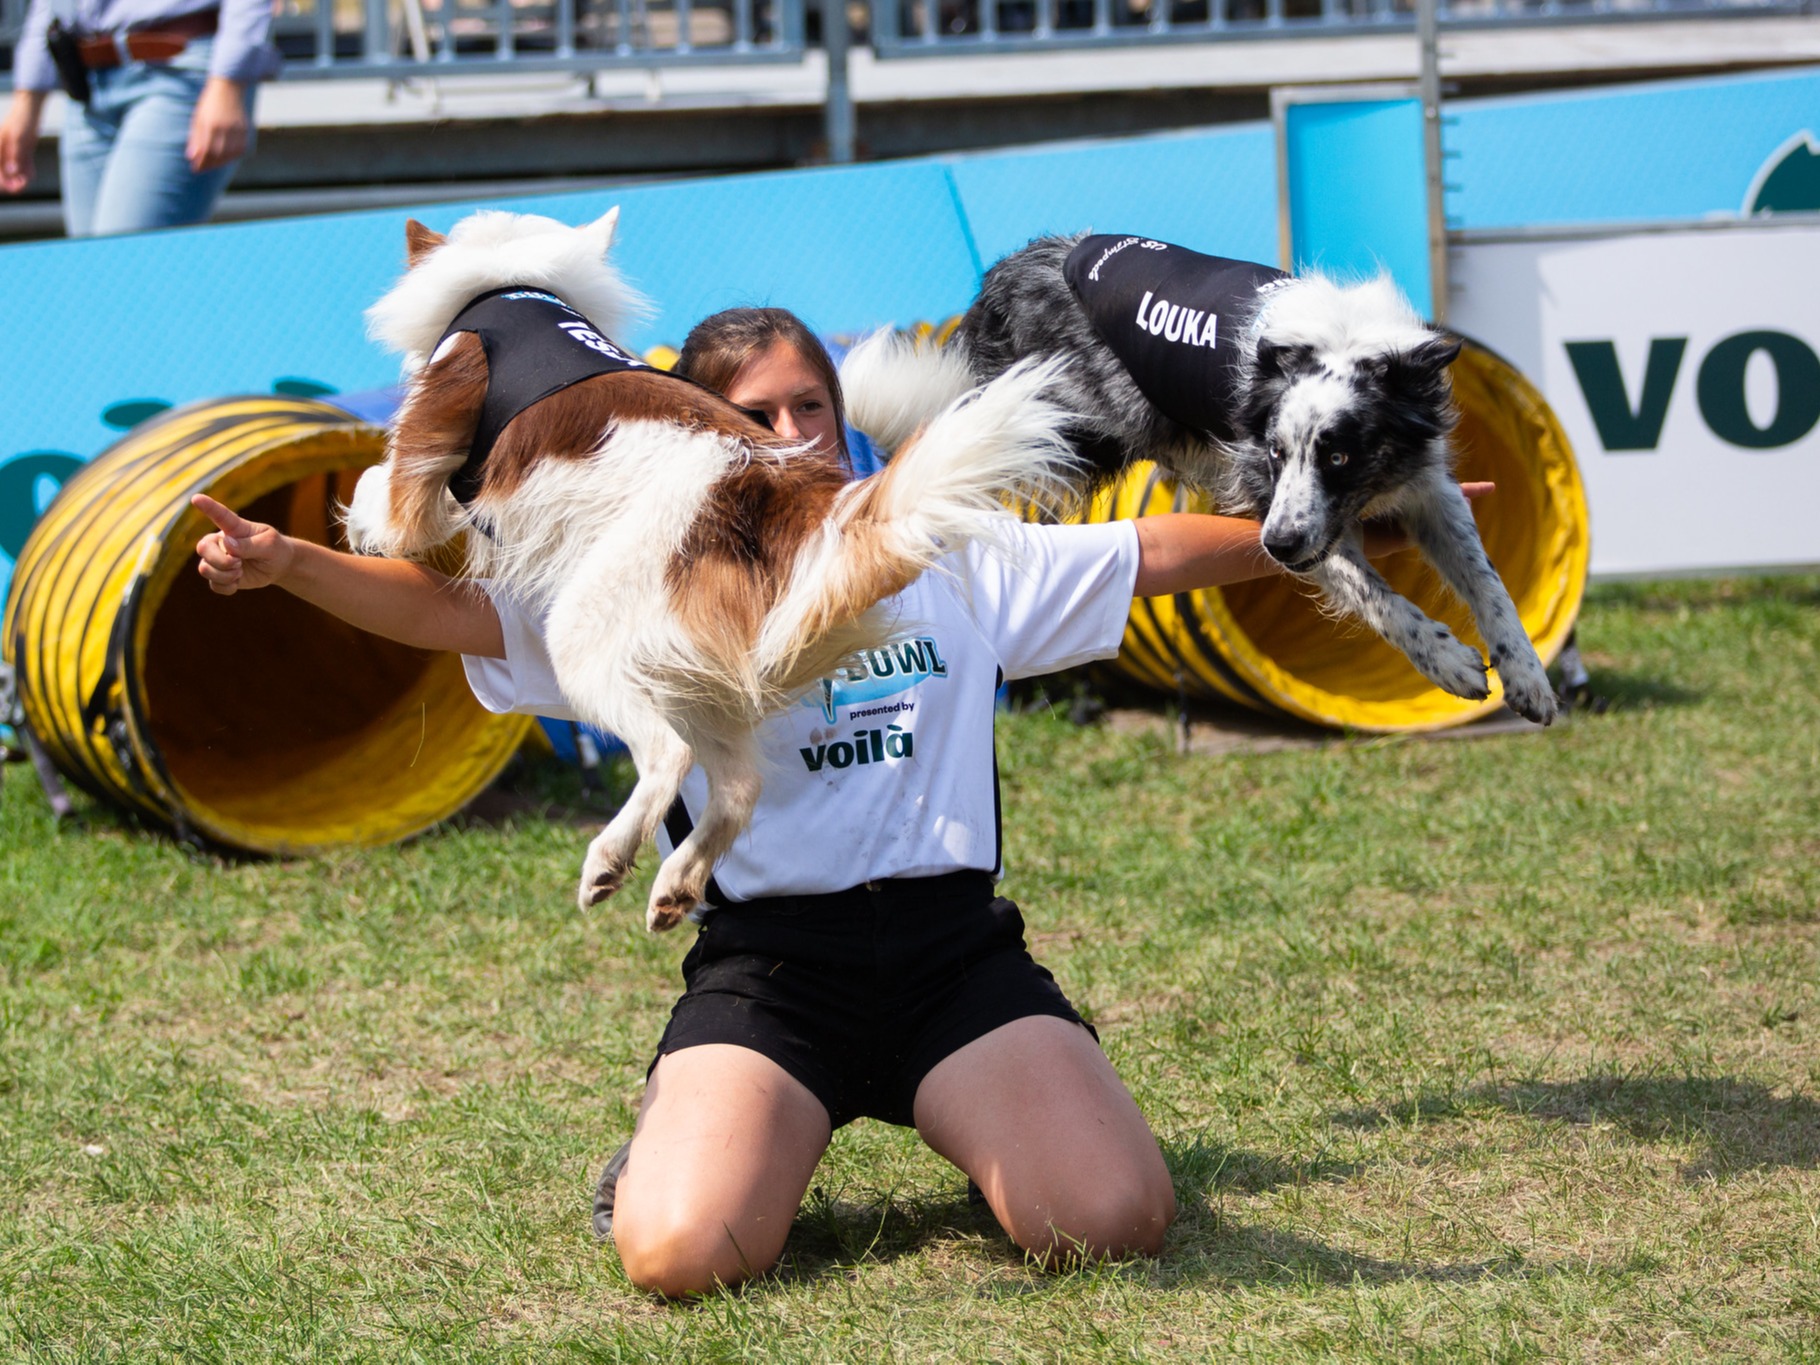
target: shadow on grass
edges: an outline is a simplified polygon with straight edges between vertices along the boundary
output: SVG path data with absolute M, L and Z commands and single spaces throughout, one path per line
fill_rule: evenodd
M 1233 1225 L 1221 1211 L 1222 1194 L 1248 1196 L 1324 1183 L 1341 1183 L 1360 1173 L 1363 1163 L 1317 1158 L 1300 1162 L 1199 1141 L 1171 1145 L 1167 1153 L 1176 1184 L 1180 1213 L 1164 1257 L 1165 1269 L 1186 1279 L 1254 1285 L 1384 1283 L 1399 1281 L 1466 1282 L 1491 1277 L 1511 1277 L 1536 1273 L 1518 1257 L 1454 1264 L 1385 1260 L 1350 1252 L 1273 1228 Z
M 1487 1260 L 1453 1263 L 1388 1260 L 1344 1250 L 1274 1228 L 1234 1225 L 1207 1212 L 1187 1211 L 1172 1233 L 1172 1248 L 1165 1251 L 1165 1261 L 1177 1259 L 1176 1273 L 1183 1279 L 1238 1286 L 1341 1285 L 1411 1282 L 1443 1284 L 1531 1278 L 1555 1273 L 1555 1267 L 1533 1264 L 1516 1253 Z
M 1183 1204 L 1202 1202 L 1221 1191 L 1252 1195 L 1284 1188 L 1343 1181 L 1361 1171 L 1361 1164 L 1320 1158 L 1304 1161 L 1288 1161 L 1267 1154 L 1197 1141 L 1167 1144 L 1164 1153 Z
M 1182 1210 L 1161 1258 L 1114 1263 L 1144 1275 L 1159 1274 L 1171 1279 L 1257 1285 L 1411 1281 L 1454 1282 L 1537 1273 L 1517 1257 L 1454 1265 L 1388 1261 L 1360 1255 L 1272 1229 L 1233 1226 L 1210 1205 L 1222 1189 L 1247 1194 L 1313 1180 L 1341 1179 L 1354 1168 L 1338 1163 L 1292 1163 L 1245 1151 L 1220 1153 L 1219 1178 L 1203 1186 L 1184 1178 L 1171 1153 Z M 1044 1280 L 1000 1227 L 989 1209 L 960 1197 L 906 1201 L 890 1198 L 876 1204 L 847 1203 L 814 1191 L 796 1217 L 781 1266 L 752 1285 L 806 1284 L 917 1254 L 939 1242 L 967 1242 L 1008 1268 L 1027 1267 Z M 1072 1272 L 1056 1270 L 1052 1277 L 1058 1285 Z M 1211 1150 L 1197 1148 L 1197 1161 Z
M 1678 1139 L 1698 1134 L 1708 1149 L 1682 1169 L 1687 1178 L 1719 1177 L 1769 1167 L 1811 1168 L 1820 1165 L 1820 1104 L 1804 1096 L 1779 1097 L 1759 1082 L 1724 1076 L 1641 1077 L 1602 1073 L 1572 1082 L 1521 1082 L 1469 1091 L 1469 1101 L 1492 1104 L 1532 1118 L 1587 1124 L 1600 1121 L 1612 1123 L 1637 1140 L 1651 1142 Z
M 1396 1105 L 1382 1108 L 1364 1107 L 1334 1111 L 1326 1117 L 1335 1126 L 1362 1131 L 1374 1130 L 1392 1123 L 1407 1125 L 1427 1120 L 1436 1120 L 1458 1117 L 1465 1108 L 1458 1096 L 1430 1094 Z
M 1690 688 L 1656 675 L 1632 674 L 1600 667 L 1591 674 L 1590 693 L 1602 701 L 1608 709 L 1619 710 L 1689 706 L 1701 702 L 1706 694 L 1701 689 Z
M 217 862 L 226 865 L 260 861 L 266 856 L 220 844 L 183 825 L 165 822 L 117 801 L 114 797 L 97 795 L 65 778 L 61 778 L 68 807 L 60 814 L 54 813 L 51 798 L 29 767 L 23 769 L 8 769 L 5 780 L 21 789 L 29 788 L 31 800 L 42 803 L 44 810 L 33 815 L 47 833 L 52 827 L 83 837 L 114 835 L 171 848 L 191 858 Z
M 933 1242 L 982 1237 L 1000 1242 L 1007 1256 L 1021 1260 L 1021 1254 L 998 1224 L 988 1207 L 970 1202 L 960 1189 L 950 1195 L 910 1199 L 887 1194 L 876 1202 L 861 1203 L 829 1195 L 821 1186 L 811 1189 L 792 1226 L 781 1264 L 765 1279 L 775 1283 L 809 1283 L 826 1276 L 846 1274 L 861 1263 L 883 1263 L 915 1254 Z
M 1551 1267 L 1532 1264 L 1516 1253 L 1494 1259 L 1449 1264 L 1389 1260 L 1366 1256 L 1275 1229 L 1232 1224 L 1219 1209 L 1221 1193 L 1249 1195 L 1282 1188 L 1346 1179 L 1361 1168 L 1354 1163 L 1327 1161 L 1298 1162 L 1198 1142 L 1166 1149 L 1182 1209 L 1161 1258 L 1114 1263 L 1108 1269 L 1189 1282 L 1263 1285 L 1383 1283 L 1399 1282 L 1462 1283 L 1486 1279 L 1514 1279 L 1554 1273 Z M 768 1286 L 811 1285 L 831 1277 L 847 1277 L 862 1266 L 886 1264 L 943 1243 L 964 1243 L 1007 1268 L 1034 1268 L 984 1205 L 973 1203 L 959 1191 L 939 1197 L 909 1198 L 887 1195 L 865 1202 L 834 1197 L 819 1187 L 811 1191 L 795 1220 L 779 1267 L 731 1293 L 761 1292 Z M 1058 1285 L 1074 1272 L 1056 1271 Z
M 519 753 L 484 791 L 475 796 L 450 822 L 458 828 L 495 828 L 528 819 L 580 828 L 598 828 L 617 811 L 631 791 L 637 777 L 628 760 L 615 757 L 602 762 L 592 773 L 552 757 L 534 757 Z
M 832 1196 L 820 1186 L 812 1189 L 793 1223 L 782 1265 L 769 1279 L 787 1282 L 804 1282 L 847 1272 L 860 1263 L 880 1263 L 915 1254 L 934 1243 L 961 1241 L 982 1242 L 1008 1265 L 1023 1265 L 1026 1259 L 984 1203 L 971 1200 L 963 1193 L 910 1197 L 887 1193 L 863 1201 Z M 1344 1180 L 1358 1171 L 1356 1164 L 1334 1161 L 1286 1161 L 1261 1153 L 1196 1142 L 1166 1144 L 1165 1155 L 1186 1221 L 1192 1221 L 1194 1209 L 1204 1211 L 1221 1190 L 1248 1195 L 1285 1187 Z
M 1534 1278 L 1557 1273 L 1558 1266 L 1530 1262 L 1516 1251 L 1490 1259 L 1452 1263 L 1385 1259 L 1353 1252 L 1276 1228 L 1235 1224 L 1224 1214 L 1222 1194 L 1251 1195 L 1320 1183 L 1344 1181 L 1364 1169 L 1363 1163 L 1326 1160 L 1286 1161 L 1263 1154 L 1197 1143 L 1169 1151 L 1181 1211 L 1160 1264 L 1164 1274 L 1187 1281 L 1239 1286 L 1347 1285 L 1410 1282 L 1441 1284 Z M 1349 1111 L 1355 1126 L 1375 1126 L 1387 1117 L 1372 1111 Z M 1456 1106 L 1442 1102 L 1431 1113 L 1453 1112 Z
M 1682 1169 L 1688 1179 L 1726 1176 L 1750 1170 L 1777 1167 L 1812 1168 L 1820 1165 L 1820 1103 L 1803 1096 L 1778 1097 L 1760 1083 L 1735 1077 L 1645 1076 L 1602 1073 L 1571 1081 L 1526 1081 L 1475 1087 L 1455 1095 L 1426 1095 L 1396 1106 L 1338 1111 L 1328 1117 L 1336 1125 L 1357 1129 L 1461 1117 L 1488 1106 L 1532 1119 L 1576 1124 L 1609 1123 L 1640 1142 L 1657 1142 L 1698 1137 L 1707 1149 Z

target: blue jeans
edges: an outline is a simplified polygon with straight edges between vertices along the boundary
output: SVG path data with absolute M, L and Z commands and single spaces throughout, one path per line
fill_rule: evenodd
M 191 121 L 206 80 L 212 39 L 194 39 L 172 63 L 133 63 L 90 73 L 92 94 L 87 106 L 70 103 L 60 144 L 62 199 L 66 233 L 75 238 L 200 223 L 210 217 L 238 162 L 196 175 L 185 157 Z M 250 85 L 246 94 L 250 150 L 254 92 Z

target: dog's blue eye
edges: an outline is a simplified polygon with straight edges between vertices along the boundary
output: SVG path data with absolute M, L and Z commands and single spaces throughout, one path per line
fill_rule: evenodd
M 1338 468 L 1347 464 L 1349 457 L 1345 451 L 1335 450 L 1329 453 L 1328 460 L 1331 467 Z
M 1284 450 L 1280 447 L 1272 447 L 1269 453 L 1272 460 L 1279 463 L 1283 462 L 1285 458 Z

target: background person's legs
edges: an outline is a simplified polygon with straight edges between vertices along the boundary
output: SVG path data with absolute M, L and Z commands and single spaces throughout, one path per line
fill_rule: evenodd
M 67 103 L 63 128 L 58 139 L 62 210 L 66 234 L 72 238 L 92 236 L 95 206 L 114 142 L 118 135 L 120 110 L 113 102 L 109 89 L 97 83 L 91 101 L 85 106 L 72 100 Z
M 775 1265 L 814 1171 L 832 1136 L 828 1112 L 812 1093 L 767 1057 L 743 1047 L 712 1043 L 665 1054 L 652 1073 L 625 1169 L 618 1180 L 613 1236 L 627 1275 L 641 1287 L 672 1297 L 739 1283 Z
M 163 65 L 135 64 L 116 72 L 122 79 L 117 83 L 118 123 L 94 197 L 87 233 L 101 235 L 201 223 L 210 218 L 239 161 L 199 174 L 191 170 L 186 155 L 191 123 L 206 76 L 204 71 Z M 249 86 L 247 101 L 250 124 L 253 96 Z
M 966 1172 L 983 1192 L 1000 1222 L 1019 1245 L 1048 1263 L 1081 1254 L 1090 1258 L 1157 1253 L 1176 1211 L 1172 1182 L 1159 1148 L 1134 1100 L 1088 1031 L 1070 1020 L 1034 1015 L 1003 1025 L 948 1056 L 924 1078 L 915 1098 L 916 1126 L 931 1147 Z

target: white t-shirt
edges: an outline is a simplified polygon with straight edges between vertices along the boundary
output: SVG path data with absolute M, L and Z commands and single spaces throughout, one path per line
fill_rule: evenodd
M 1039 675 L 1116 654 L 1124 635 L 1138 564 L 1138 540 L 1131 522 L 1071 526 L 1014 526 L 1009 560 L 973 546 L 949 557 L 893 600 L 903 637 L 822 683 L 794 707 L 759 728 L 765 786 L 750 823 L 715 869 L 715 881 L 725 900 L 837 891 L 881 878 L 927 876 L 968 869 L 998 872 L 1000 859 L 998 792 L 993 741 L 994 697 L 1000 681 Z M 507 597 L 494 596 L 505 636 L 506 659 L 463 657 L 470 686 L 488 710 L 577 719 L 560 693 L 541 636 L 541 627 Z M 681 797 L 692 819 L 706 806 L 706 778 L 698 767 L 685 781 Z

